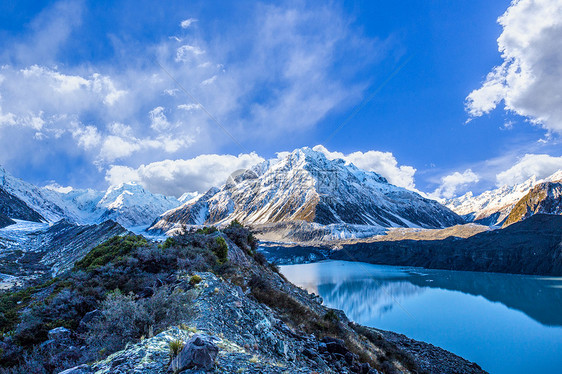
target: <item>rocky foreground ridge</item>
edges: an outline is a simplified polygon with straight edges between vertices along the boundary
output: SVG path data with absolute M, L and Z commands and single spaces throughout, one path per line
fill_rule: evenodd
M 299 373 L 483 373 L 478 366 L 439 348 L 392 333 L 367 328 L 350 322 L 341 311 L 325 308 L 316 295 L 310 294 L 286 281 L 256 250 L 257 243 L 250 232 L 235 223 L 220 231 L 208 228 L 169 239 L 163 244 L 152 243 L 139 236 L 115 237 L 92 250 L 67 272 L 48 282 L 14 292 L 0 294 L 0 330 L 4 332 L 0 341 L 0 363 L 2 372 L 65 373 L 141 373 L 198 372 Z

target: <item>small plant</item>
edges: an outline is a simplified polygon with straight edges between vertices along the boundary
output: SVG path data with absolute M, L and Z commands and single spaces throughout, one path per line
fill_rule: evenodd
M 324 316 L 324 319 L 329 322 L 334 323 L 335 323 L 339 322 L 339 318 L 334 309 L 329 309 Z
M 215 240 L 215 244 L 213 247 L 213 251 L 217 257 L 219 261 L 219 263 L 223 263 L 227 261 L 228 253 L 228 246 L 224 238 L 222 237 L 217 237 Z
M 176 241 L 171 237 L 168 237 L 164 242 L 161 247 L 162 249 L 166 249 L 171 247 L 175 245 L 176 245 Z
M 201 234 L 208 235 L 218 231 L 216 227 L 212 226 L 206 226 L 208 227 L 204 227 L 197 230 L 196 231 L 197 234 Z
M 169 352 L 172 359 L 178 356 L 178 355 L 184 347 L 184 344 L 182 340 L 178 339 L 169 342 Z
M 202 281 L 202 278 L 198 275 L 193 275 L 190 279 L 189 283 L 193 286 L 194 286 L 198 284 Z

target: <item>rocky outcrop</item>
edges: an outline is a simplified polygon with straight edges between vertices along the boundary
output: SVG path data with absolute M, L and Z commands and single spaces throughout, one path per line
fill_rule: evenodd
M 170 354 L 170 342 L 183 341 L 187 346 L 201 335 L 216 337 L 212 341 L 218 350 L 213 369 L 227 373 L 243 372 L 250 373 L 367 373 L 372 374 L 381 373 L 350 350 L 349 344 L 338 338 L 322 337 L 302 331 L 287 321 L 287 316 L 259 302 L 253 297 L 250 288 L 245 293 L 241 287 L 220 279 L 211 273 L 198 273 L 203 280 L 195 287 L 196 296 L 192 303 L 196 309 L 193 318 L 176 327 L 171 328 L 153 337 L 142 341 L 114 354 L 91 366 L 95 374 L 124 372 L 157 373 L 169 373 L 169 365 L 174 362 Z M 381 372 L 469 373 L 485 373 L 479 366 L 437 347 L 384 331 L 369 329 L 350 323 L 341 311 L 334 311 L 331 317 L 356 338 L 356 342 L 371 347 L 373 355 L 384 355 L 389 358 Z M 304 305 L 324 315 L 329 309 L 319 304 L 315 296 L 284 281 L 279 277 L 275 283 L 289 297 L 300 305 Z M 367 336 L 378 342 L 386 342 L 384 346 L 372 346 Z
M 525 220 L 511 225 L 503 229 L 484 232 L 465 239 L 451 237 L 443 240 L 412 240 L 369 242 L 361 242 L 343 245 L 341 249 L 330 253 L 330 258 L 336 259 L 367 262 L 379 264 L 413 266 L 440 269 L 526 274 L 562 276 L 562 216 L 538 214 Z
M 0 214 L 0 228 L 4 228 L 5 227 L 17 223 L 5 215 L 1 213 Z
M 535 214 L 551 214 L 562 215 L 562 183 L 545 182 L 537 185 L 530 190 L 527 194 L 516 203 L 503 225 L 504 227 L 519 221 L 526 219 Z
M 28 206 L 25 202 L 13 195 L 9 193 L 2 188 L 0 188 L 0 214 L 10 218 L 37 222 L 41 222 L 45 220 L 41 215 Z

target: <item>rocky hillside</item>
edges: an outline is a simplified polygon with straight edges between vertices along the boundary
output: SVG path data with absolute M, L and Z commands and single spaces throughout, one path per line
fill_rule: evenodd
M 535 214 L 551 214 L 562 215 L 562 182 L 557 183 L 549 182 L 545 182 L 539 184 L 534 187 L 522 198 L 517 202 L 506 219 L 503 227 L 526 219 Z
M 256 242 L 251 233 L 239 225 L 234 224 L 219 231 L 208 228 L 169 239 L 163 244 L 152 243 L 139 236 L 115 237 L 95 248 L 75 264 L 72 270 L 51 281 L 15 292 L 0 294 L 0 331 L 9 332 L 0 336 L 0 365 L 15 372 L 58 372 L 71 367 L 66 373 L 152 373 L 217 371 L 222 372 L 277 373 L 281 372 L 364 373 L 484 373 L 477 365 L 436 347 L 387 332 L 367 328 L 350 322 L 342 312 L 327 308 L 318 302 L 318 297 L 294 286 L 283 278 L 256 250 Z
M 562 170 L 560 170 L 548 177 L 540 180 L 533 176 L 522 183 L 511 186 L 505 185 L 493 190 L 486 191 L 476 196 L 471 192 L 459 197 L 443 202 L 446 206 L 461 216 L 468 222 L 473 222 L 485 225 L 495 226 L 499 226 L 503 225 L 506 219 L 517 202 L 526 195 L 535 186 L 540 183 L 562 181 Z
M 60 221 L 52 226 L 33 231 L 25 230 L 21 236 L 14 236 L 9 227 L 0 232 L 0 273 L 11 276 L 8 282 L 4 282 L 4 288 L 9 284 L 20 284 L 28 280 L 50 278 L 69 270 L 75 262 L 85 256 L 91 249 L 115 235 L 121 235 L 128 232 L 122 226 L 112 221 L 107 221 L 98 225 L 77 225 L 64 221 Z M 17 224 L 13 230 L 18 229 Z
M 10 225 L 15 224 L 15 221 L 14 221 L 5 215 L 1 213 L 0 214 L 0 228 L 3 228 Z
M 29 207 L 25 202 L 13 195 L 9 193 L 0 187 L 0 214 L 13 219 L 17 219 L 36 222 L 41 222 L 45 220 L 41 215 Z
M 465 239 L 452 237 L 442 240 L 412 240 L 365 242 L 343 245 L 341 249 L 329 253 L 329 258 L 336 259 L 368 262 L 379 264 L 416 266 L 439 269 L 493 272 L 523 274 L 562 276 L 562 216 L 537 214 L 523 221 L 515 223 L 503 229 L 483 232 Z
M 373 228 L 383 229 L 390 227 L 417 227 L 434 228 L 450 226 L 463 222 L 461 218 L 435 201 L 426 199 L 414 192 L 389 184 L 386 179 L 376 173 L 364 171 L 340 159 L 328 160 L 323 153 L 306 148 L 296 150 L 277 162 L 266 161 L 233 177 L 222 188 L 212 188 L 202 196 L 162 215 L 152 226 L 152 230 L 171 232 L 186 225 L 221 224 L 235 219 L 252 226 L 302 221 L 327 226 L 337 226 L 336 230 L 360 231 L 366 227 L 373 233 Z

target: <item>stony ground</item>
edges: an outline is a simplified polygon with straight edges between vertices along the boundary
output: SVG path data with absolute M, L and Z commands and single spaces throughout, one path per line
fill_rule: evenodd
M 316 336 L 297 332 L 279 319 L 273 310 L 258 302 L 240 287 L 223 280 L 210 273 L 198 273 L 202 278 L 202 282 L 195 286 L 194 311 L 192 318 L 179 326 L 171 328 L 157 335 L 130 346 L 93 365 L 92 369 L 96 374 L 109 373 L 167 373 L 170 360 L 169 343 L 176 340 L 186 341 L 197 332 L 215 337 L 219 351 L 215 368 L 210 372 L 219 373 L 347 373 L 354 372 L 377 373 L 378 371 L 357 365 L 355 369 L 348 365 L 352 353 L 340 352 L 329 352 L 328 347 L 338 347 L 327 340 L 319 340 Z M 483 373 L 478 366 L 439 348 L 409 339 L 404 336 L 377 330 L 372 330 L 410 353 L 418 361 L 420 372 L 441 373 Z M 306 296 L 311 305 L 318 304 L 315 297 L 299 289 L 299 297 Z M 203 373 L 203 370 L 189 369 L 181 373 Z M 388 372 L 408 372 L 389 367 Z

